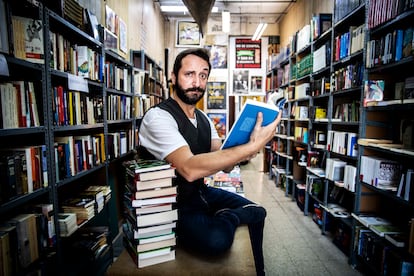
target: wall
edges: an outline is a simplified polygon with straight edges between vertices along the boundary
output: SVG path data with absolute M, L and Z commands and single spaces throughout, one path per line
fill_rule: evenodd
M 229 42 L 229 36 L 252 36 L 254 33 L 258 24 L 260 23 L 260 19 L 256 18 L 241 17 L 233 16 L 231 20 L 230 34 L 226 34 L 218 32 L 212 32 L 212 27 L 215 23 L 221 26 L 221 13 L 218 15 L 211 15 L 207 23 L 207 31 L 201 41 L 201 46 L 218 44 L 222 45 L 224 40 L 227 47 Z M 169 68 L 171 68 L 176 55 L 185 48 L 176 47 L 176 40 L 175 36 L 177 24 L 177 21 L 187 20 L 194 21 L 190 16 L 186 18 L 172 18 L 165 22 L 165 36 L 166 46 L 169 50 Z M 277 23 L 268 22 L 268 25 L 263 35 L 263 37 L 271 35 L 279 35 L 279 27 Z
M 127 45 L 128 49 L 140 50 L 142 49 L 146 51 L 148 55 L 164 67 L 164 49 L 166 48 L 165 43 L 169 39 L 166 34 L 164 28 L 164 19 L 159 10 L 159 6 L 153 3 L 153 0 L 77 0 L 81 6 L 90 10 L 96 15 L 100 24 L 105 25 L 105 6 L 108 5 L 127 25 Z M 120 55 L 129 60 L 129 51 L 125 54 L 119 51 Z
M 281 45 L 282 47 L 286 46 L 289 42 L 289 37 L 293 35 L 297 31 L 304 27 L 305 25 L 309 24 L 313 14 L 324 13 L 333 13 L 334 0 L 314 0 L 310 1 L 306 0 L 298 0 L 295 5 L 293 5 L 285 16 L 281 21 L 279 25 L 281 40 Z

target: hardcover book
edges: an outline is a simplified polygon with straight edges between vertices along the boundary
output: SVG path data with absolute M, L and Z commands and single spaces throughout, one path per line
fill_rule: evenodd
M 233 125 L 229 133 L 226 137 L 221 149 L 225 149 L 244 144 L 248 142 L 251 134 L 256 123 L 257 114 L 262 111 L 263 115 L 263 119 L 262 126 L 266 126 L 272 122 L 276 119 L 278 115 L 280 110 L 278 106 L 262 102 L 247 99 L 239 115 Z
M 14 53 L 17 58 L 25 59 L 25 60 L 36 63 L 44 63 L 44 50 L 43 25 L 41 20 L 16 16 L 12 16 L 12 21 L 14 45 L 17 45 Z
M 171 167 L 171 164 L 164 160 L 150 160 L 140 159 L 138 160 L 131 160 L 124 162 L 124 166 L 132 172 L 136 173 L 135 174 L 152 171 L 167 169 Z
M 175 168 L 171 167 L 171 168 L 159 170 L 143 172 L 135 174 L 134 176 L 136 181 L 145 181 L 163 178 L 168 178 L 166 177 L 172 178 L 170 177 L 175 177 Z

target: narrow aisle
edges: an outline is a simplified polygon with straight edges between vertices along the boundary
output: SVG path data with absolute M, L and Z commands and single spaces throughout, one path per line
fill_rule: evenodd
M 302 275 L 306 276 L 315 275 L 363 275 L 348 265 L 348 258 L 333 243 L 331 239 L 321 234 L 319 227 L 313 222 L 311 217 L 304 215 L 295 202 L 290 197 L 286 197 L 283 190 L 278 187 L 275 187 L 274 180 L 270 180 L 267 173 L 263 173 L 263 155 L 258 153 L 258 156 L 245 165 L 241 165 L 241 175 L 243 182 L 246 197 L 263 205 L 267 211 L 267 215 L 264 238 L 264 246 L 265 264 L 267 275 L 273 276 L 274 275 Z

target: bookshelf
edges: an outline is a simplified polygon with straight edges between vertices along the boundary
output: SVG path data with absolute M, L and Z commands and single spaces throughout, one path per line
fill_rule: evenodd
M 343 12 L 342 1 L 337 1 L 331 14 L 318 14 L 313 16 L 311 22 L 293 35 L 291 41 L 274 60 L 272 70 L 267 84 L 276 84 L 277 89 L 289 99 L 285 116 L 269 150 L 273 156 L 268 162 L 275 167 L 273 173 L 276 177 L 276 185 L 280 185 L 280 175 L 286 182 L 286 194 L 291 196 L 306 215 L 310 216 L 321 229 L 321 233 L 329 237 L 347 256 L 351 254 L 350 239 L 353 232 L 351 215 L 356 199 L 352 181 L 344 180 L 343 175 L 336 176 L 327 169 L 332 166 L 344 171 L 345 166 L 355 174 L 349 178 L 355 180 L 358 163 L 357 151 L 346 150 L 344 140 L 359 134 L 359 103 L 361 99 L 364 55 L 361 29 L 365 22 L 365 4 L 357 1 L 347 12 Z M 352 51 L 344 46 L 351 45 L 352 30 L 359 37 L 359 42 Z M 322 27 L 321 21 L 325 22 Z
M 141 115 L 150 107 L 160 102 L 164 99 L 168 97 L 168 91 L 166 88 L 166 80 L 164 72 L 162 68 L 156 61 L 146 54 L 144 50 L 130 50 L 130 60 L 134 67 L 134 81 L 135 85 L 142 86 L 141 93 L 136 93 L 137 109 L 141 110 L 136 114 Z
M 355 206 L 353 215 L 356 216 L 353 235 L 354 243 L 358 244 L 351 253 L 351 261 L 355 266 L 368 273 L 401 275 L 404 268 L 412 274 L 413 258 L 413 252 L 409 248 L 409 244 L 413 239 L 413 223 L 414 199 L 412 194 L 397 191 L 400 184 L 413 187 L 412 182 L 406 177 L 413 168 L 413 159 L 412 134 L 410 128 L 411 117 L 408 111 L 413 109 L 411 97 L 409 92 L 410 88 L 409 80 L 413 75 L 409 69 L 413 64 L 413 51 L 404 51 L 404 40 L 400 41 L 397 37 L 405 34 L 405 30 L 411 28 L 414 16 L 412 4 L 401 1 L 393 1 L 393 7 L 384 2 L 382 6 L 375 6 L 374 1 L 367 1 L 366 8 L 366 25 L 367 31 L 366 40 L 364 85 L 367 81 L 383 81 L 382 99 L 378 101 L 365 103 L 366 95 L 365 88 L 361 98 L 360 138 L 358 156 L 361 161 L 359 171 L 361 177 L 358 181 Z M 384 235 L 377 233 L 362 223 L 360 218 L 366 214 L 381 218 L 398 227 L 401 231 L 405 246 L 399 247 Z M 372 182 L 365 168 L 370 167 L 371 159 L 387 161 L 389 179 L 383 179 L 380 174 L 374 173 Z M 374 253 L 385 261 L 381 262 L 376 258 L 372 258 L 370 254 L 365 252 L 361 243 L 377 248 Z M 399 85 L 405 87 L 405 93 L 400 93 Z M 378 48 L 381 43 L 391 46 Z
M 2 154 L 1 161 L 1 198 L 0 207 L 2 235 L 4 235 L 4 225 L 21 213 L 35 213 L 37 220 L 53 223 L 55 228 L 54 237 L 47 241 L 39 240 L 38 257 L 31 259 L 26 267 L 10 268 L 17 274 L 21 275 L 39 271 L 47 275 L 57 274 L 61 269 L 74 274 L 83 273 L 102 274 L 113 261 L 112 242 L 119 233 L 121 217 L 117 199 L 118 171 L 122 161 L 131 154 L 137 143 L 133 104 L 133 64 L 126 60 L 84 31 L 83 27 L 60 15 L 61 11 L 53 6 L 45 6 L 37 1 L 6 1 L 4 5 L 8 29 L 10 46 L 8 51 L 2 50 L 1 56 L 7 66 L 9 74 L 0 75 L 2 107 L 0 137 Z M 39 39 L 43 52 L 39 59 L 29 61 L 23 56 L 17 55 L 16 42 L 12 39 L 20 36 L 12 25 L 14 16 L 33 19 L 42 26 Z M 73 233 L 64 233 L 67 224 L 59 214 L 63 212 L 63 206 L 80 195 L 94 197 L 94 208 L 90 209 L 86 219 L 81 221 L 79 214 Z M 27 170 L 22 164 L 30 165 L 28 161 L 34 159 L 32 181 L 20 182 L 19 190 L 5 185 L 11 181 L 9 169 Z M 87 242 L 104 244 L 99 254 L 90 259 L 78 241 L 84 238 L 85 232 L 96 238 Z M 36 230 L 40 237 L 49 233 L 44 227 Z M 10 96 L 6 97 L 2 87 L 10 89 Z M 47 210 L 44 214 L 39 204 Z M 21 94 L 16 93 L 20 88 Z
M 272 60 L 272 67 L 267 76 L 267 94 L 277 91 L 289 96 L 288 111 L 267 150 L 270 170 L 269 177 L 276 176 L 276 185 L 284 187 L 279 179 L 288 179 L 290 173 L 294 184 L 300 189 L 285 192 L 296 199 L 305 215 L 311 215 L 321 229 L 321 233 L 330 238 L 349 258 L 350 264 L 367 273 L 383 274 L 386 265 L 396 275 L 400 275 L 402 267 L 410 267 L 413 259 L 409 240 L 413 240 L 412 227 L 413 199 L 412 194 L 403 192 L 412 182 L 407 176 L 412 174 L 413 149 L 412 142 L 412 119 L 408 112 L 412 107 L 412 72 L 408 69 L 413 63 L 413 51 L 402 45 L 405 33 L 407 46 L 411 40 L 413 9 L 408 2 L 396 1 L 390 7 L 388 1 L 356 1 L 351 4 L 335 0 L 331 27 L 322 32 L 307 45 L 302 42 L 298 48 L 298 37 L 301 30 L 296 33 L 288 46 Z M 394 241 L 385 234 L 374 232 L 362 223 L 360 217 L 367 213 L 379 217 L 396 225 L 398 229 L 405 229 L 400 236 L 406 241 Z M 388 169 L 394 168 L 393 179 L 388 182 L 376 176 L 368 179 L 366 168 L 376 159 L 382 161 Z M 381 99 L 365 103 L 365 84 L 369 81 L 373 84 L 382 82 Z M 367 241 L 378 249 L 375 253 L 385 262 L 375 261 L 365 253 L 362 244 Z M 308 141 L 302 141 L 294 130 L 299 127 L 308 127 Z M 299 109 L 308 106 L 306 120 L 294 116 L 291 108 Z M 312 71 L 308 74 L 302 70 L 309 52 L 313 57 Z M 297 97 L 301 84 L 309 82 L 310 86 L 305 98 Z M 286 154 L 288 147 L 284 143 L 287 139 L 292 153 Z M 287 67 L 290 72 L 287 82 L 284 78 Z M 305 161 L 305 174 L 300 167 L 301 161 Z M 331 168 L 335 168 L 341 173 L 337 176 Z M 307 158 L 300 160 L 303 153 Z

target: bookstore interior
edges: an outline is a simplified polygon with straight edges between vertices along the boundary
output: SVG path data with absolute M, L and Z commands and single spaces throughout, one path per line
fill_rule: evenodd
M 367 275 L 414 275 L 414 70 L 414 0 L 223 1 L 111 0 L 0 0 L 0 275 L 64 275 L 104 275 L 116 262 L 116 246 L 127 252 L 137 274 L 144 268 L 156 269 L 165 263 L 174 262 L 179 252 L 175 230 L 178 219 L 176 204 L 175 167 L 166 161 L 144 160 L 139 157 L 139 125 L 144 114 L 149 108 L 167 99 L 173 92 L 170 77 L 176 55 L 185 49 L 201 47 L 210 50 L 211 69 L 204 98 L 196 104 L 211 119 L 221 139 L 233 146 L 251 135 L 230 137 L 245 106 L 274 106 L 282 115 L 274 136 L 263 149 L 260 160 L 265 174 L 284 195 L 294 201 L 302 215 L 309 216 L 320 233 L 333 241 L 346 257 L 349 266 Z M 236 166 L 231 172 L 220 171 L 205 178 L 205 184 L 245 196 L 243 188 L 242 166 Z

